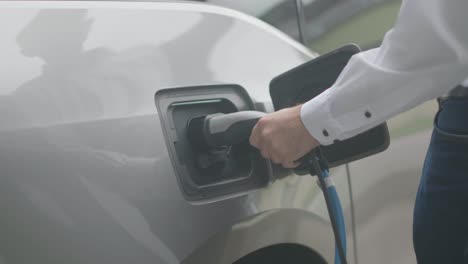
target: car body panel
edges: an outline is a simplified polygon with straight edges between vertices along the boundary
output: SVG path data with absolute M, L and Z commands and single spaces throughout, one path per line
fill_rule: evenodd
M 313 178 L 294 176 L 278 180 L 264 189 L 227 199 L 199 204 L 193 204 L 185 200 L 179 189 L 164 141 L 153 97 L 158 89 L 216 83 L 237 83 L 243 86 L 256 102 L 269 102 L 268 83 L 275 76 L 316 56 L 302 46 L 275 29 L 253 18 L 228 9 L 202 4 L 154 2 L 137 3 L 125 2 L 0 2 L 0 56 L 3 62 L 0 67 L 0 160 L 2 171 L 0 178 L 0 258 L 6 263 L 178 263 L 202 250 L 217 238 L 237 236 L 236 242 L 221 250 L 230 250 L 230 260 L 279 241 L 305 243 L 331 262 L 333 255 L 332 231 L 326 234 L 324 223 L 328 218 L 320 191 Z M 344 167 L 338 167 L 334 173 L 345 210 L 349 212 L 348 184 Z M 243 223 L 265 219 L 266 214 L 273 220 L 246 229 L 239 228 Z M 301 211 L 283 216 L 282 210 L 292 209 Z M 288 223 L 308 223 L 303 225 L 288 226 Z
M 184 260 L 183 264 L 212 263 L 232 263 L 241 257 L 250 254 L 252 248 L 259 249 L 266 248 L 271 245 L 290 244 L 306 245 L 313 246 L 313 250 L 323 256 L 328 256 L 334 253 L 333 248 L 326 243 L 321 242 L 317 244 L 316 237 L 320 237 L 327 241 L 333 238 L 330 229 L 329 224 L 321 218 L 306 211 L 298 209 L 280 209 L 276 210 L 272 210 L 256 215 L 250 219 L 246 219 L 223 232 L 220 232 L 211 238 Z

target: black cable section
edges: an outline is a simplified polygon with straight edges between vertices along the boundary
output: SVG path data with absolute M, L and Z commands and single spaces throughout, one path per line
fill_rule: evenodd
M 347 264 L 346 256 L 344 252 L 343 244 L 340 237 L 335 214 L 334 214 L 330 199 L 330 195 L 328 191 L 323 173 L 317 157 L 317 151 L 314 151 L 314 153 L 309 160 L 311 162 L 314 169 L 317 174 L 319 181 L 325 200 L 327 208 L 333 231 L 336 245 L 338 249 L 338 253 L 342 264 Z M 314 171 L 310 169 L 310 174 L 313 175 Z

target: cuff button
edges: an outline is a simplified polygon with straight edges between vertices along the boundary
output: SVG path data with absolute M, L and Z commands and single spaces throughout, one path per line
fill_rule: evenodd
M 329 135 L 328 131 L 324 129 L 322 132 L 325 137 L 328 137 Z
M 366 111 L 364 115 L 365 115 L 365 117 L 369 118 L 373 115 L 368 111 Z

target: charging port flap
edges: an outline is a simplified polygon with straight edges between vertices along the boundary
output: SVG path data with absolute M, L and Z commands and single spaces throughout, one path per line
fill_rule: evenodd
M 350 44 L 316 58 L 310 61 L 296 67 L 274 78 L 270 83 L 270 94 L 276 111 L 277 110 L 307 102 L 327 89 L 332 86 L 352 56 L 360 52 L 360 48 L 356 45 Z M 388 148 L 390 141 L 388 129 L 386 123 L 383 123 L 378 126 L 358 135 L 346 140 L 338 141 L 331 145 L 322 147 L 323 155 L 328 161 L 331 167 L 333 167 L 370 156 L 383 151 Z M 306 170 L 302 171 L 296 170 L 296 174 L 305 174 L 310 172 Z
M 206 115 L 234 113 L 241 111 L 255 110 L 254 104 L 245 90 L 241 86 L 232 84 L 211 85 L 163 89 L 156 92 L 155 101 L 170 157 L 181 188 L 187 200 L 195 201 L 215 198 L 243 193 L 266 186 L 270 180 L 271 170 L 270 163 L 261 158 L 261 155 L 246 142 L 230 146 L 219 146 L 211 148 L 201 147 L 206 145 L 199 143 L 204 140 L 203 136 L 188 129 L 200 123 Z

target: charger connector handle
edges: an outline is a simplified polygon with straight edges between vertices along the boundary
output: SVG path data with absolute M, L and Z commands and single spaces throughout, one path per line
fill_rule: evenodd
M 321 168 L 325 170 L 329 170 L 329 165 L 327 160 L 323 153 L 322 148 L 318 147 L 313 150 L 301 158 L 296 161 L 294 161 L 300 165 L 293 169 L 296 175 L 304 175 L 309 174 L 312 176 L 317 175 L 321 172 L 315 170 L 314 166 L 311 165 L 311 160 L 316 159 L 317 159 L 319 163 Z
M 266 113 L 258 111 L 242 111 L 225 114 L 220 113 L 206 116 L 203 127 L 205 140 L 209 147 L 214 148 L 225 145 L 235 145 L 248 142 L 251 133 L 259 119 L 266 115 Z

